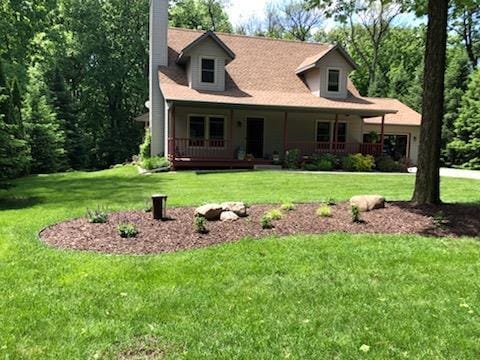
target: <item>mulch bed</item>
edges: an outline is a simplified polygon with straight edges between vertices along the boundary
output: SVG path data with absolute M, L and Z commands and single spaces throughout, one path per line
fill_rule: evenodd
M 41 232 L 41 239 L 49 245 L 60 248 L 122 254 L 145 254 L 171 252 L 236 241 L 246 237 L 261 238 L 272 235 L 317 234 L 333 232 L 381 234 L 415 234 L 440 237 L 451 236 L 480 236 L 480 206 L 454 204 L 431 207 L 413 208 L 407 203 L 387 203 L 386 208 L 362 214 L 363 223 L 352 223 L 348 203 L 342 203 L 332 207 L 332 217 L 325 218 L 315 215 L 319 204 L 297 204 L 295 210 L 286 212 L 281 220 L 274 222 L 276 228 L 269 230 L 262 230 L 259 219 L 265 212 L 279 206 L 269 205 L 255 205 L 249 208 L 249 216 L 233 223 L 219 222 L 207 222 L 209 233 L 204 235 L 196 233 L 193 225 L 194 215 L 194 208 L 168 208 L 169 221 L 157 221 L 152 219 L 152 214 L 138 211 L 111 213 L 106 224 L 91 224 L 84 218 L 75 219 L 48 227 Z M 136 239 L 123 239 L 117 233 L 117 225 L 126 222 L 135 224 L 140 232 Z M 435 215 L 442 211 L 441 219 L 434 220 Z

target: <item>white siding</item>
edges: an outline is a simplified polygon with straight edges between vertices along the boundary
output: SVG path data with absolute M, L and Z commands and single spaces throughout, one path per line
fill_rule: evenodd
M 306 83 L 313 95 L 318 96 L 320 96 L 320 71 L 318 68 L 314 68 L 305 73 L 305 81 Z
M 347 87 L 347 79 L 350 73 L 353 69 L 351 66 L 337 50 L 332 52 L 327 55 L 319 62 L 318 66 L 320 74 L 320 96 L 324 97 L 333 98 L 346 98 L 348 94 Z M 328 68 L 340 69 L 340 91 L 337 93 L 328 92 Z
M 223 49 L 214 41 L 210 38 L 208 38 L 191 51 L 191 56 L 188 67 L 187 67 L 190 86 L 195 89 L 209 91 L 225 91 L 225 63 L 228 58 Z M 201 61 L 202 57 L 207 58 L 215 59 L 215 83 L 213 84 L 201 83 Z
M 389 125 L 385 125 L 385 134 L 398 135 L 407 135 L 409 138 L 409 142 L 407 146 L 407 154 L 409 147 L 410 156 L 410 160 L 414 163 L 412 164 L 417 164 L 418 158 L 419 143 L 420 133 L 420 126 L 411 126 Z M 363 127 L 363 134 L 367 134 L 373 131 L 377 132 L 379 135 L 381 132 L 381 125 L 365 124 Z

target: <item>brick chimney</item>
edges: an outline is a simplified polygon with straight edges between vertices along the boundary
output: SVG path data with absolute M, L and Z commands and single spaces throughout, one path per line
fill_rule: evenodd
M 152 145 L 151 147 L 152 155 L 164 155 L 166 148 L 165 130 L 166 126 L 166 116 L 165 101 L 160 91 L 158 75 L 158 66 L 168 66 L 168 45 L 167 41 L 168 31 L 168 0 L 150 0 L 149 39 L 149 122 L 152 139 Z

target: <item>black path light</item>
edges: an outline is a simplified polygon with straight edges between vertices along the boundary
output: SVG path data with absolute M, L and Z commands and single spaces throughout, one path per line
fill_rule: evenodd
M 164 220 L 167 218 L 166 215 L 166 211 L 167 195 L 161 194 L 154 194 L 156 195 L 152 195 L 152 202 L 153 218 L 156 220 Z

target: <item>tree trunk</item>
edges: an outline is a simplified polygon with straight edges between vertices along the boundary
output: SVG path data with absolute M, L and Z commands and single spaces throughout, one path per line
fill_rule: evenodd
M 424 87 L 422 109 L 422 120 L 419 151 L 418 168 L 416 179 L 415 190 L 412 201 L 417 205 L 440 203 L 440 177 L 439 173 L 441 142 L 441 134 L 444 106 L 444 85 L 446 62 L 447 23 L 448 19 L 448 0 L 429 0 L 428 7 L 428 24 L 425 59 Z

